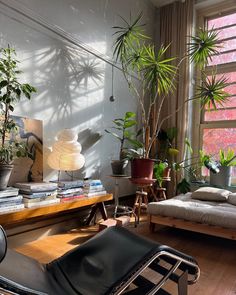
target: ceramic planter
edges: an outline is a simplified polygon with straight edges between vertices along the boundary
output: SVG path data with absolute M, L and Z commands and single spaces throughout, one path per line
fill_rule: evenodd
M 210 184 L 212 185 L 226 187 L 231 185 L 231 180 L 232 166 L 221 166 L 220 168 L 219 166 L 220 172 L 218 173 L 214 173 L 210 172 Z
M 10 164 L 0 164 L 0 190 L 2 190 L 6 189 L 7 186 L 9 181 L 10 176 L 14 166 Z
M 111 163 L 112 170 L 112 174 L 115 175 L 125 175 L 125 169 L 128 164 L 128 160 L 113 160 Z

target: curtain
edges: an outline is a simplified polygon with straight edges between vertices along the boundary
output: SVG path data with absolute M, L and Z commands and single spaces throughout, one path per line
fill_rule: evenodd
M 189 41 L 189 36 L 192 35 L 193 23 L 193 16 L 194 0 L 186 0 L 184 3 L 180 2 L 175 2 L 169 5 L 160 8 L 160 23 L 159 42 L 165 46 L 170 45 L 168 49 L 167 56 L 178 57 L 174 62 L 177 66 L 183 56 L 186 56 L 187 44 Z M 188 104 L 183 102 L 189 98 L 190 86 L 190 70 L 188 57 L 181 62 L 178 75 L 175 78 L 176 89 L 167 97 L 163 106 L 162 119 L 170 114 L 174 114 L 163 123 L 163 128 L 165 129 L 169 127 L 177 127 L 178 133 L 175 145 L 179 151 L 177 158 L 177 162 L 183 160 L 185 153 L 185 140 L 187 132 L 188 122 Z M 168 187 L 168 195 L 171 196 L 175 195 L 176 191 L 176 183 L 179 181 L 178 174 L 172 173 L 172 180 Z M 178 109 L 181 109 L 177 112 L 174 112 Z M 158 102 L 157 107 L 158 109 Z

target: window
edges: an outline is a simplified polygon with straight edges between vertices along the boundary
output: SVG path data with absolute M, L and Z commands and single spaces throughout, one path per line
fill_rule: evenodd
M 211 76 L 211 75 L 217 68 L 217 76 L 220 77 L 225 76 L 228 81 L 228 85 L 225 90 L 230 94 L 230 98 L 224 106 L 217 106 L 217 110 L 212 109 L 208 110 L 209 109 L 202 110 L 200 125 L 200 147 L 208 154 L 214 155 L 216 159 L 221 148 L 227 151 L 230 146 L 236 153 L 236 9 L 232 11 L 224 11 L 220 13 L 204 17 L 205 26 L 209 29 L 213 29 L 217 32 L 221 47 L 219 49 L 219 54 L 213 56 L 208 62 L 206 69 L 207 75 Z M 235 178 L 232 182 L 236 182 L 236 169 L 234 169 L 233 174 Z M 206 177 L 208 171 L 204 170 L 203 173 Z

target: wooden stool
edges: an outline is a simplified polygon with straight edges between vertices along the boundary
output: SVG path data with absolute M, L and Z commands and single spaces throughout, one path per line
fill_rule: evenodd
M 148 199 L 148 193 L 145 191 L 144 190 L 142 186 L 141 189 L 136 191 L 136 196 L 134 204 L 133 210 L 137 215 L 137 223 L 139 223 L 141 210 L 143 208 L 147 209 Z
M 154 197 L 156 201 L 166 200 L 166 188 L 156 188 L 156 195 L 155 193 Z

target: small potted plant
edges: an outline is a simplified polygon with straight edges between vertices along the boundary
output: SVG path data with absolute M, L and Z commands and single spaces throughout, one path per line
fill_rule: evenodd
M 105 129 L 105 133 L 106 132 L 110 134 L 119 141 L 120 146 L 119 149 L 119 159 L 115 160 L 112 160 L 111 164 L 112 168 L 113 175 L 124 175 L 124 170 L 128 163 L 128 157 L 129 149 L 125 146 L 126 142 L 127 142 L 131 143 L 134 147 L 134 145 L 139 145 L 138 141 L 136 141 L 135 137 L 135 133 L 130 130 L 131 128 L 137 124 L 136 120 L 135 119 L 136 114 L 132 112 L 126 112 L 123 118 L 118 118 L 113 120 L 114 126 L 109 129 L 115 130 L 115 132 L 111 131 L 112 130 Z
M 154 164 L 154 169 L 153 173 L 154 177 L 157 181 L 159 188 L 162 188 L 163 181 L 165 177 L 165 173 L 167 166 L 168 168 L 168 164 L 169 163 L 160 161 Z
M 210 184 L 213 185 L 226 187 L 231 185 L 232 166 L 236 166 L 236 159 L 235 161 L 236 156 L 233 149 L 229 148 L 228 148 L 227 152 L 222 149 L 220 149 L 218 157 L 218 160 L 216 160 L 212 159 L 213 164 L 214 162 L 216 168 L 215 171 L 212 169 L 210 169 Z
M 14 107 L 16 103 L 20 101 L 22 95 L 29 99 L 31 98 L 31 94 L 37 90 L 29 84 L 25 83 L 23 84 L 18 81 L 18 76 L 21 72 L 18 68 L 19 61 L 16 58 L 16 54 L 15 50 L 8 45 L 8 48 L 0 48 L 0 102 L 1 106 L 0 127 L 0 190 L 6 189 L 11 172 L 13 168 L 13 162 L 14 158 L 19 157 L 23 157 L 28 155 L 27 146 L 23 143 L 21 143 L 16 140 L 16 136 L 18 132 L 16 124 L 10 115 L 14 111 Z

